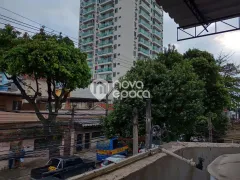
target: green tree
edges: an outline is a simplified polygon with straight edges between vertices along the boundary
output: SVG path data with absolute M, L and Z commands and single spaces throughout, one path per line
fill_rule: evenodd
M 54 127 L 58 113 L 61 108 L 63 102 L 65 102 L 70 92 L 77 88 L 84 88 L 88 86 L 91 77 L 89 68 L 86 61 L 87 55 L 76 48 L 71 40 L 67 37 L 46 34 L 43 28 L 40 32 L 31 37 L 26 34 L 22 34 L 9 25 L 2 29 L 0 29 L 0 70 L 5 73 L 8 78 L 15 84 L 20 91 L 23 98 L 27 100 L 33 107 L 39 120 L 43 123 L 44 127 Z M 42 96 L 39 84 L 40 79 L 45 81 L 47 85 L 47 95 L 48 109 L 49 113 L 48 117 L 44 117 L 40 111 L 36 103 L 37 98 Z M 27 76 L 34 80 L 36 84 L 36 88 L 34 88 L 25 83 L 22 77 Z M 25 88 L 26 86 L 34 91 L 34 95 L 29 95 Z M 56 92 L 57 85 L 59 84 L 62 90 L 60 95 L 58 96 Z M 48 133 L 50 128 L 45 128 Z
M 126 81 L 142 81 L 144 85 L 144 90 L 150 90 L 152 102 L 152 111 L 153 123 L 163 126 L 167 126 L 167 129 L 171 130 L 170 133 L 173 139 L 184 133 L 189 135 L 193 133 L 193 127 L 196 122 L 197 117 L 203 114 L 203 102 L 202 104 L 204 87 L 203 82 L 199 80 L 190 63 L 182 60 L 180 64 L 178 60 L 170 68 L 169 64 L 166 65 L 162 62 L 168 62 L 168 59 L 173 61 L 175 56 L 177 59 L 182 59 L 182 55 L 176 52 L 171 52 L 171 54 L 160 55 L 156 61 L 138 61 L 135 67 L 130 70 L 123 79 L 120 80 L 121 82 Z M 145 100 L 137 98 L 125 98 L 114 101 L 114 110 L 104 121 L 104 132 L 110 137 L 116 134 L 126 137 L 132 136 L 132 112 L 134 107 L 137 107 L 139 115 L 139 123 L 140 135 L 145 135 L 145 124 L 144 120 L 145 114 Z M 124 89 L 122 88 L 117 88 L 121 93 Z M 163 57 L 164 61 L 160 61 Z M 130 87 L 128 91 L 132 90 Z

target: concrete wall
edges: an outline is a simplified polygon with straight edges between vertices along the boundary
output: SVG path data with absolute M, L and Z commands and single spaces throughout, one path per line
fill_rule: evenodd
M 173 145 L 168 149 L 188 159 L 192 159 L 196 162 L 198 162 L 198 158 L 201 157 L 205 159 L 204 164 L 203 163 L 204 168 L 202 171 L 190 166 L 184 162 L 173 157 L 171 157 L 163 153 L 159 153 L 133 163 L 129 165 L 119 169 L 111 172 L 111 173 L 94 178 L 94 180 L 118 180 L 122 179 L 127 180 L 155 180 L 159 179 L 164 180 L 209 180 L 210 178 L 208 172 L 206 171 L 207 165 L 211 162 L 217 157 L 223 154 L 229 154 L 240 153 L 240 145 L 234 144 L 211 144 L 205 143 L 201 144 L 195 143 L 187 143 L 186 145 L 182 144 L 178 146 Z

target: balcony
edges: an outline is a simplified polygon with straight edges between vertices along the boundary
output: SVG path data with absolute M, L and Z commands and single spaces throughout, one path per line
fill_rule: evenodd
M 156 14 L 155 12 L 153 17 L 155 21 L 159 21 L 157 22 L 162 24 L 163 22 L 163 17 L 158 15 L 157 12 Z
M 87 31 L 82 33 L 82 37 L 86 37 L 94 34 L 94 31 L 92 29 L 91 31 Z
M 86 52 L 93 51 L 93 47 L 88 46 L 88 47 L 82 49 L 82 51 Z
M 151 37 L 149 32 L 146 31 L 140 28 L 139 30 L 139 34 L 143 36 L 148 39 Z
M 95 27 L 94 26 L 94 24 L 92 23 L 88 24 L 85 24 L 81 26 L 82 28 L 83 29 L 87 29 Z
M 141 54 L 142 53 L 147 56 L 150 54 L 149 50 L 145 49 L 141 47 L 139 47 L 138 50 Z
M 144 11 L 141 10 L 139 14 L 141 16 L 144 18 L 146 19 L 144 20 L 151 21 L 151 18 L 149 14 Z
M 113 44 L 113 41 L 111 40 L 107 40 L 109 41 L 102 41 L 99 43 L 99 47 L 101 47 L 111 45 Z
M 151 10 L 149 6 L 147 5 L 142 1 L 141 0 L 140 7 L 141 8 L 148 12 L 151 12 Z
M 143 26 L 145 29 L 151 29 L 151 28 L 150 24 L 145 21 L 141 19 L 139 21 L 139 25 Z
M 114 23 L 110 21 L 111 22 L 106 23 L 102 23 L 99 27 L 99 29 L 104 29 L 108 27 L 112 27 L 114 24 Z
M 106 68 L 102 68 L 97 70 L 98 73 L 107 72 L 112 71 L 112 68 L 110 67 Z
M 94 19 L 94 15 L 92 14 L 88 15 L 86 18 L 84 15 L 83 20 L 83 22 L 90 21 L 88 20 Z
M 139 43 L 145 46 L 145 47 L 149 48 L 150 44 L 150 42 L 143 39 L 144 38 L 139 38 Z
M 106 50 L 99 51 L 98 54 L 100 56 L 110 54 L 113 52 L 113 49 L 104 49 Z
M 94 5 L 96 2 L 96 0 L 91 0 L 87 2 L 84 2 L 83 5 L 84 9 L 85 8 L 89 6 Z
M 92 53 L 90 54 L 91 53 L 87 54 L 87 59 L 92 59 L 93 58 L 93 54 Z
M 160 52 L 160 48 L 156 46 L 152 46 L 152 50 L 156 52 Z
M 103 13 L 108 11 L 109 10 L 113 10 L 114 9 L 114 5 L 110 4 L 105 6 L 104 6 L 100 8 L 100 13 Z
M 101 0 L 99 3 L 102 5 L 112 2 L 114 1 L 112 0 Z
M 91 61 L 86 63 L 89 65 L 88 66 L 92 67 L 93 66 L 93 62 Z
M 105 32 L 99 33 L 99 37 L 101 38 L 105 38 L 113 35 L 114 34 L 113 31 L 109 31 Z
M 153 38 L 153 43 L 158 44 L 156 45 L 162 46 L 162 42 L 159 40 L 155 38 Z
M 162 33 L 161 32 L 154 29 L 153 32 L 154 35 L 160 38 L 162 38 Z
M 93 38 L 89 38 L 83 41 L 82 42 L 83 45 L 90 44 L 88 43 L 93 43 Z
M 163 29 L 162 25 L 161 25 L 158 23 L 154 21 L 153 26 L 160 31 L 164 30 Z
M 89 13 L 94 11 L 96 9 L 94 7 L 90 7 L 88 8 L 83 10 L 83 15 L 85 15 Z
M 99 19 L 101 21 L 109 19 L 112 19 L 114 17 L 114 13 L 109 13 L 103 16 L 102 14 Z
M 101 58 L 98 60 L 98 64 L 103 64 L 112 63 L 112 58 L 110 57 L 106 58 Z

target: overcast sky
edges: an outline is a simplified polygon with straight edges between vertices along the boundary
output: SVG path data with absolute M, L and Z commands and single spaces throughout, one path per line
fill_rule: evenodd
M 31 19 L 55 30 L 60 31 L 72 37 L 76 38 L 75 41 L 77 41 L 78 35 L 78 29 L 80 0 L 0 0 L 0 6 L 8 9 Z M 202 50 L 206 50 L 212 53 L 217 57 L 221 52 L 226 53 L 234 53 L 231 60 L 239 64 L 240 64 L 240 31 L 238 31 L 212 36 L 199 38 L 197 39 L 177 42 L 177 25 L 165 12 L 164 17 L 164 47 L 168 44 L 175 44 L 181 54 L 190 48 L 198 48 Z M 0 14 L 17 19 L 26 23 L 39 27 L 38 25 L 4 10 L 0 8 Z M 0 18 L 0 23 L 3 23 L 7 22 Z M 0 24 L 0 28 L 2 25 Z

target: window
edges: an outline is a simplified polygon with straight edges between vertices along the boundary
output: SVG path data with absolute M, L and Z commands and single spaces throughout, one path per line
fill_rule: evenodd
M 121 37 L 121 35 L 118 35 L 118 37 Z
M 115 22 L 117 22 L 117 16 L 115 19 Z
M 120 56 L 120 53 L 118 53 L 118 56 Z
M 120 65 L 120 63 L 117 63 L 117 65 Z
M 117 49 L 117 45 L 115 43 L 114 48 L 115 49 Z
M 115 35 L 114 38 L 114 40 L 117 40 L 117 35 Z
M 121 72 L 116 73 L 119 75 L 120 73 Z
M 115 0 L 115 4 L 118 4 L 118 0 Z
M 121 24 L 120 26 L 117 27 L 121 28 Z
M 113 72 L 113 77 L 116 77 L 116 72 Z
M 119 7 L 119 11 L 121 8 L 122 7 Z
M 115 68 L 116 67 L 116 63 L 113 63 L 113 67 Z
M 122 16 L 119 16 L 119 20 L 121 17 Z
M 120 46 L 120 44 L 117 45 Z
M 115 31 L 117 31 L 117 26 L 114 27 Z
M 135 31 L 134 33 L 134 37 L 136 37 L 137 36 Z
M 100 137 L 101 136 L 101 132 L 92 132 L 92 138 Z
M 118 57 L 116 56 L 118 55 L 114 54 L 114 58 Z
M 115 10 L 115 13 L 119 12 L 118 11 L 117 7 Z

